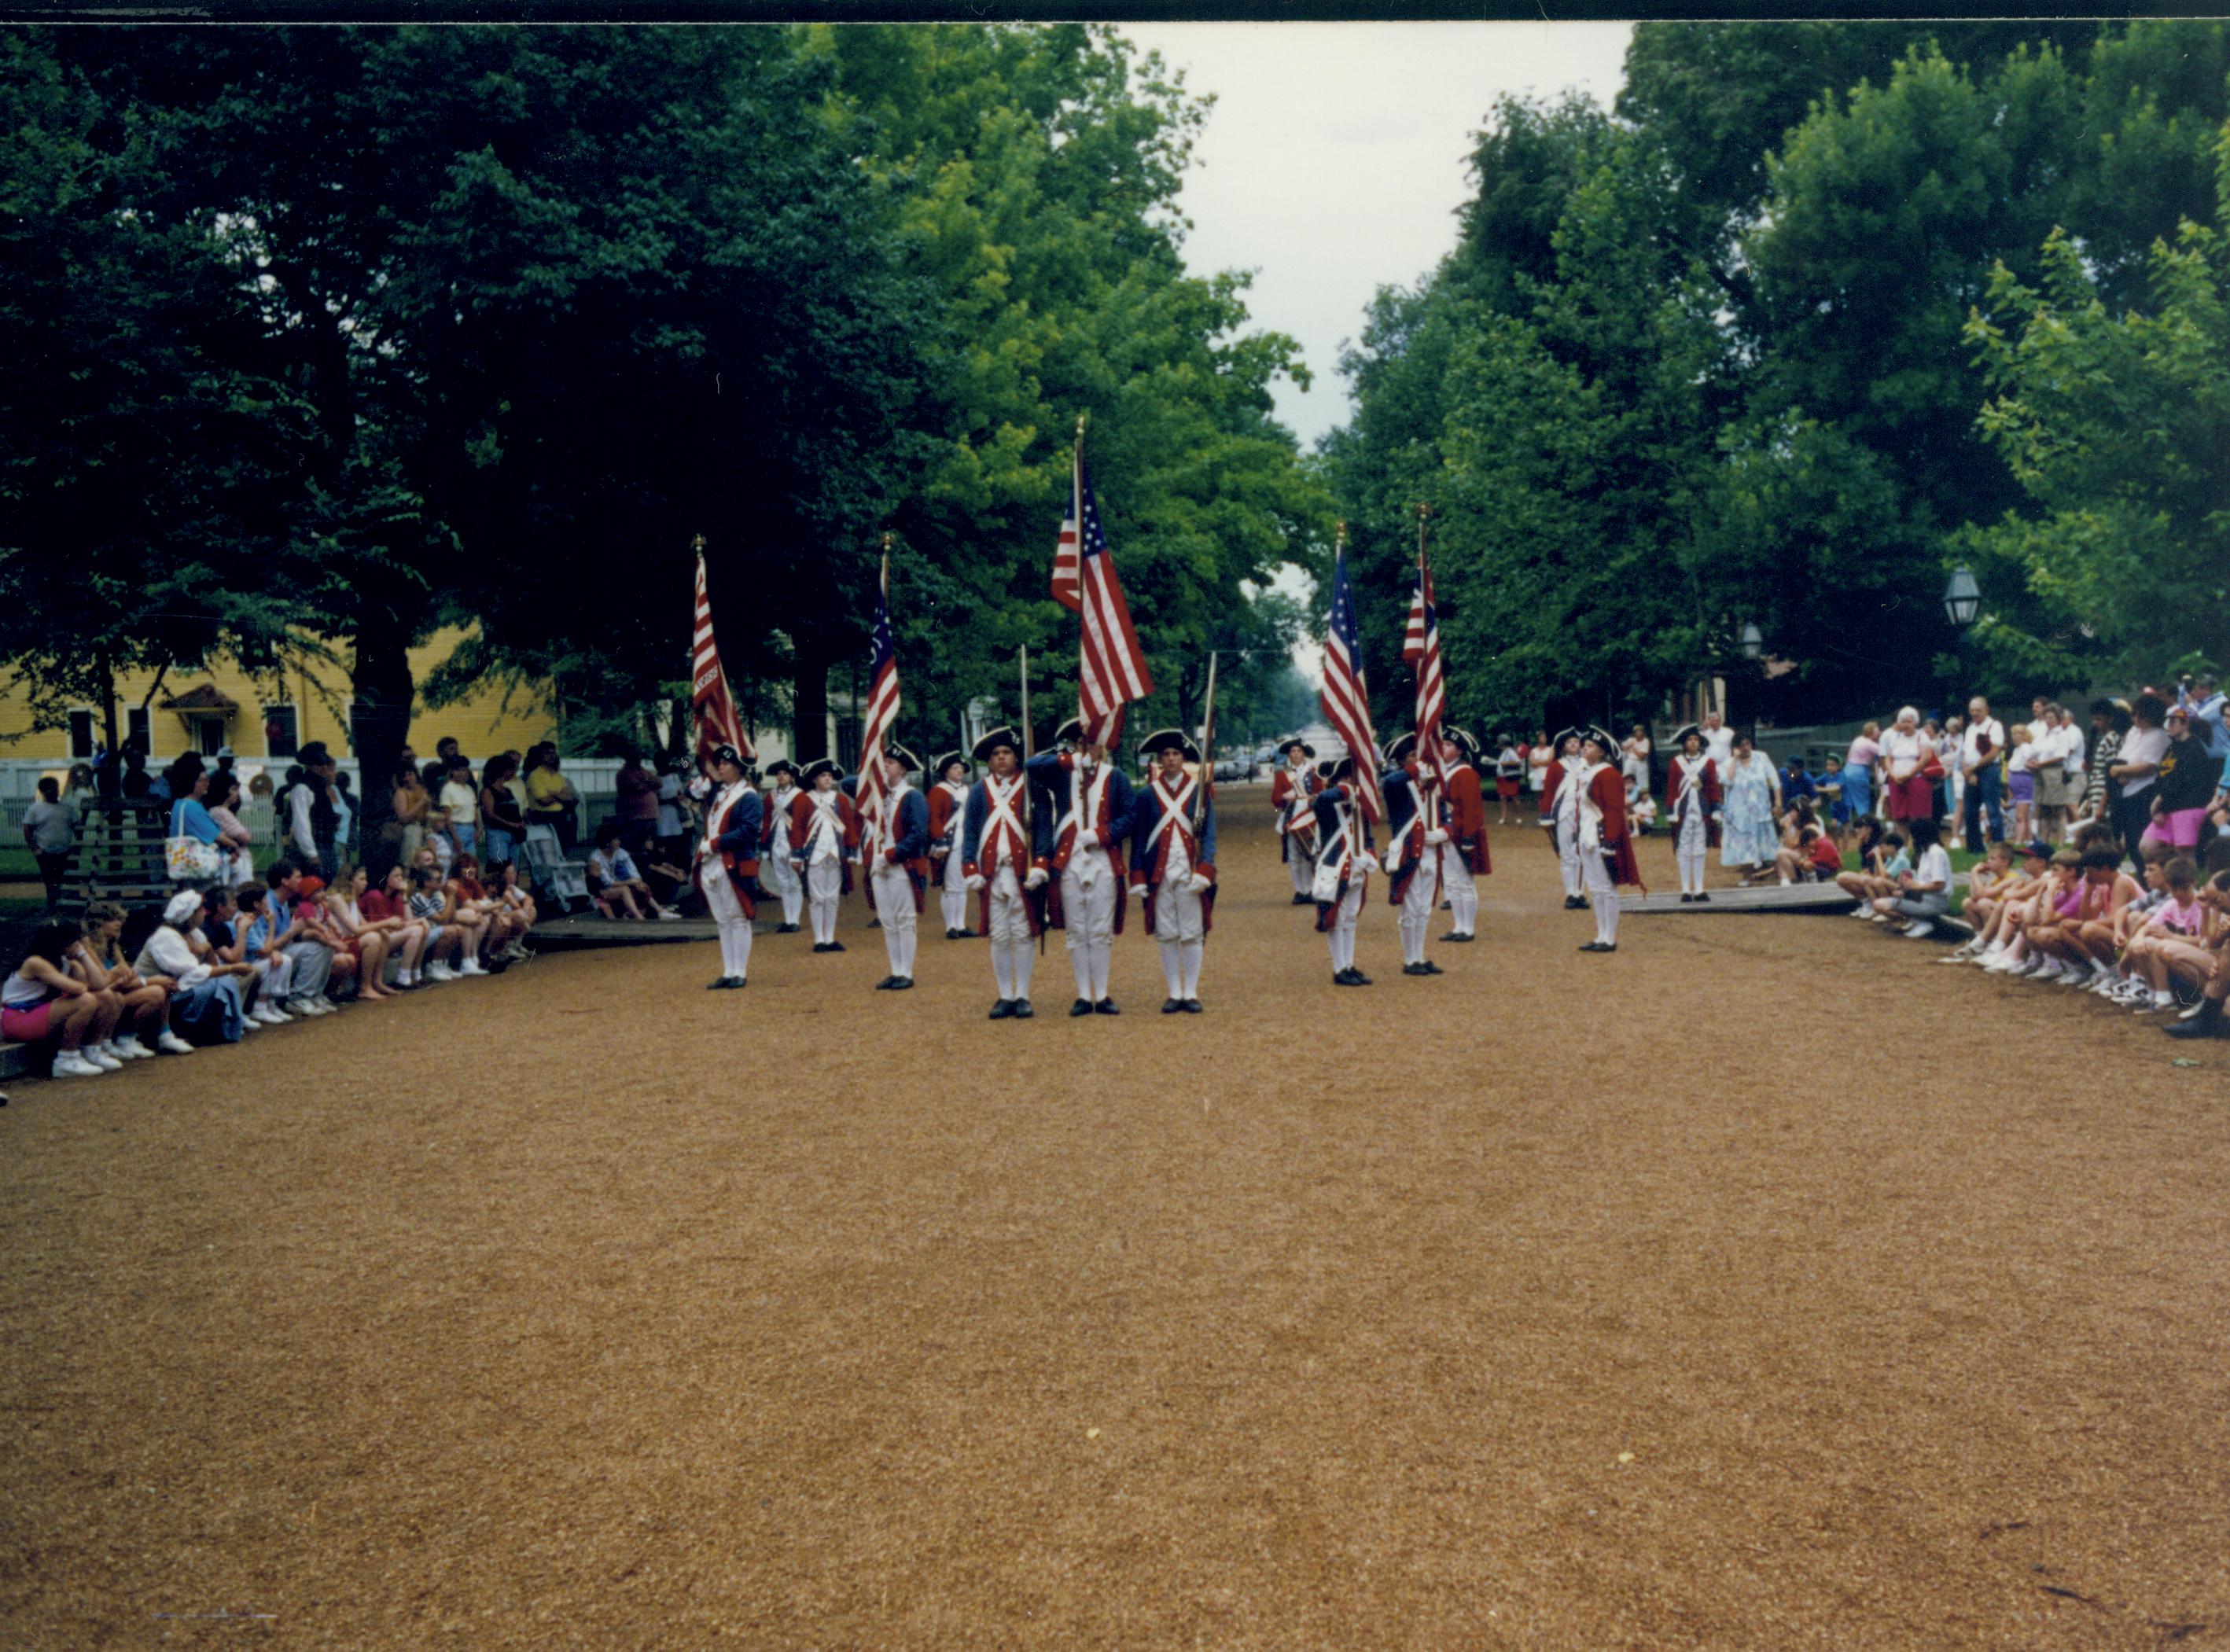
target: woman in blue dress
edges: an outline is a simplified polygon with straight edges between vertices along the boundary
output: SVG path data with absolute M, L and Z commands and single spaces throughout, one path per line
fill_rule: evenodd
M 1778 774 L 1769 758 L 1756 750 L 1748 735 L 1739 735 L 1735 740 L 1724 788 L 1722 827 L 1722 865 L 1750 875 L 1761 868 L 1770 871 L 1780 844 L 1776 822 L 1780 809 Z

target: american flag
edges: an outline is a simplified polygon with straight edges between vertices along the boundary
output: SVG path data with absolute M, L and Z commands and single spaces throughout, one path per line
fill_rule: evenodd
M 1415 671 L 1415 728 L 1419 760 L 1423 771 L 1438 778 L 1441 775 L 1439 739 L 1446 702 L 1446 683 L 1443 672 L 1437 615 L 1430 572 L 1421 545 L 1417 582 L 1405 632 L 1402 657 Z
M 1054 595 L 1080 614 L 1082 635 L 1079 668 L 1080 717 L 1088 743 L 1111 746 L 1119 740 L 1124 705 L 1152 694 L 1153 687 L 1145 657 L 1132 626 L 1080 449 L 1075 461 L 1070 517 L 1065 521 L 1056 555 Z M 1073 566 L 1067 583 L 1073 595 L 1063 597 L 1063 557 Z
M 856 803 L 862 818 L 864 864 L 871 868 L 875 864 L 885 793 L 882 764 L 884 745 L 899 712 L 900 691 L 887 603 L 888 556 L 886 552 L 882 566 L 873 638 L 873 654 L 869 698 L 863 720 Z
M 1371 723 L 1360 646 L 1359 632 L 1342 548 L 1336 555 L 1331 607 L 1324 659 L 1324 683 L 1321 703 L 1328 722 L 1354 758 L 1355 784 L 1367 819 L 1383 820 L 1386 811 L 1377 775 L 1376 739 Z
M 693 650 L 693 703 L 699 722 L 698 750 L 700 757 L 722 744 L 732 745 L 747 761 L 755 760 L 756 753 L 744 732 L 721 665 L 715 641 L 708 594 L 706 562 L 700 547 L 696 562 Z

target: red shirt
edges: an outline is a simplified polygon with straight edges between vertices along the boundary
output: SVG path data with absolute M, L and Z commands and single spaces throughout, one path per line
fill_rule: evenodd
M 1843 869 L 1840 853 L 1831 838 L 1823 833 L 1811 844 L 1809 852 L 1812 861 L 1824 874 L 1837 873 Z
M 367 891 L 358 900 L 358 909 L 366 922 L 377 923 L 390 918 L 408 916 L 407 909 L 401 912 L 395 911 L 384 892 L 377 888 Z

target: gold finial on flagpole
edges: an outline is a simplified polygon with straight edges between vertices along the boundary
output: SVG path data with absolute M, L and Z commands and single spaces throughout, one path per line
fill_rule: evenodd
M 700 532 L 693 536 L 692 542 L 693 550 L 701 555 L 706 545 L 706 537 Z

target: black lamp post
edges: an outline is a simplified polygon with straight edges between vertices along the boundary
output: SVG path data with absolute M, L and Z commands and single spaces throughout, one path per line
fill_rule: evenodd
M 1739 648 L 1743 657 L 1754 672 L 1756 680 L 1753 681 L 1746 720 L 1751 741 L 1755 745 L 1756 722 L 1756 705 L 1762 695 L 1763 668 L 1761 664 L 1764 650 L 1764 640 L 1759 626 L 1753 621 L 1744 623 L 1739 636 Z
M 1955 672 L 1963 675 L 1963 653 L 1965 636 L 1979 616 L 1982 600 L 1979 586 L 1969 567 L 1963 563 L 1951 573 L 1942 599 L 1946 615 L 1955 630 Z M 1952 694 L 1954 700 L 1965 685 L 1955 681 Z

